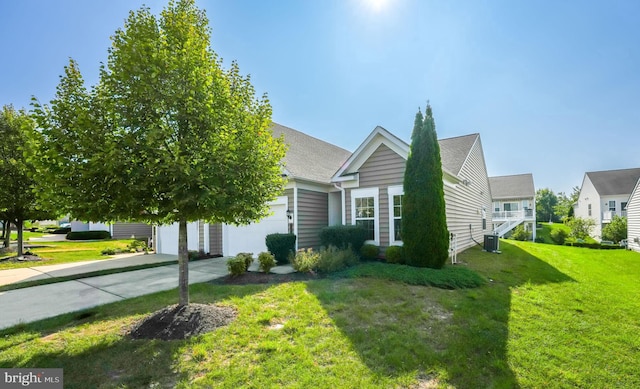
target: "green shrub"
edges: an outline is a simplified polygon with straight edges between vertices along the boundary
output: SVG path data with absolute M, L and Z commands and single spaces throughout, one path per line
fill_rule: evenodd
M 247 266 L 246 261 L 244 257 L 231 257 L 227 262 L 228 270 L 232 276 L 238 276 L 244 274 L 247 270 Z
M 536 237 L 535 240 L 536 243 L 546 243 L 545 239 L 542 237 Z
M 602 229 L 602 240 L 609 240 L 617 243 L 622 240 L 627 238 L 627 218 L 616 215 L 614 215 L 610 223 L 606 224 Z
M 253 262 L 253 253 L 238 253 L 235 258 L 239 258 L 245 261 L 245 268 L 247 271 L 249 267 Z
M 143 240 L 139 240 L 135 239 L 131 243 L 127 245 L 127 249 L 132 250 L 135 252 L 148 251 L 147 243 L 146 242 L 146 238 L 143 242 Z
M 525 230 L 523 224 L 519 224 L 513 231 L 511 235 L 511 238 L 515 240 L 521 241 L 525 241 L 529 239 L 530 238 L 529 233 Z
M 299 272 L 312 272 L 316 268 L 320 258 L 320 253 L 314 252 L 312 248 L 302 249 L 298 250 L 293 259 L 292 265 L 295 270 Z
M 189 261 L 195 260 L 199 258 L 199 251 L 195 250 L 188 250 L 188 257 Z
M 101 255 L 115 255 L 117 253 L 116 249 L 112 248 L 106 248 L 101 251 Z
M 315 267 L 320 273 L 330 273 L 342 270 L 348 267 L 353 266 L 359 263 L 358 257 L 351 248 L 340 249 L 334 246 L 329 246 L 329 247 L 321 251 L 318 261 Z
M 590 218 L 574 218 L 567 223 L 571 231 L 569 235 L 573 238 L 578 239 L 586 239 L 589 237 L 592 230 L 595 226 L 595 221 Z
M 380 252 L 380 248 L 378 246 L 370 244 L 365 244 L 361 247 L 360 251 L 361 257 L 366 260 L 373 260 L 377 259 Z
M 568 236 L 568 234 L 565 230 L 561 229 L 555 229 L 551 232 L 550 236 L 554 243 L 558 245 L 563 245 L 565 242 Z
M 288 262 L 289 254 L 295 252 L 295 246 L 296 238 L 295 234 L 286 234 L 276 233 L 274 234 L 270 234 L 266 236 L 265 241 L 268 251 L 273 254 L 278 264 L 283 264 Z
M 403 246 L 388 246 L 385 252 L 385 256 L 386 262 L 396 264 L 400 264 L 404 263 L 404 257 L 403 259 L 404 251 Z
M 261 252 L 258 256 L 259 266 L 260 270 L 266 273 L 269 273 L 272 268 L 276 266 L 275 256 L 272 254 L 268 252 Z
M 81 231 L 71 232 L 67 233 L 66 238 L 68 240 L 96 240 L 109 239 L 112 237 L 108 231 L 100 230 L 95 231 Z
M 350 245 L 355 252 L 360 252 L 360 250 L 366 240 L 367 232 L 363 227 L 351 225 L 341 225 L 339 226 L 331 226 L 323 228 L 320 234 L 321 243 L 324 247 L 334 246 L 340 249 L 347 249 Z

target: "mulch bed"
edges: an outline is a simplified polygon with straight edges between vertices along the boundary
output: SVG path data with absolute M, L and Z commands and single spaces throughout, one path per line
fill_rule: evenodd
M 213 305 L 191 303 L 185 306 L 172 305 L 155 312 L 141 321 L 134 325 L 129 334 L 132 339 L 146 339 L 179 340 L 213 331 L 218 328 L 229 324 L 236 318 L 237 313 L 233 308 Z
M 316 280 L 322 278 L 322 275 L 309 273 L 301 273 L 297 272 L 288 274 L 280 274 L 256 272 L 247 272 L 238 276 L 229 275 L 210 281 L 214 284 L 235 285 L 258 284 L 273 284 L 298 281 Z
M 9 262 L 43 262 L 48 260 L 37 255 L 27 251 L 22 257 L 14 256 L 0 259 L 0 263 Z

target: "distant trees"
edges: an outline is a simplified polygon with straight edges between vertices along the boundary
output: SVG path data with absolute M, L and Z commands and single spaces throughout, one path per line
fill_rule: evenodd
M 558 198 L 552 190 L 548 188 L 544 188 L 536 191 L 536 219 L 539 221 L 544 221 L 555 222 L 560 220 L 556 215 L 554 209 L 558 203 Z
M 565 221 L 569 218 L 573 217 L 574 208 L 573 207 L 578 200 L 580 192 L 580 188 L 576 186 L 572 188 L 571 194 L 567 196 L 564 192 L 559 192 L 557 195 L 557 204 L 553 208 L 555 217 L 561 221 Z
M 431 105 L 427 105 L 424 119 L 420 111 L 416 113 L 409 156 L 407 160 L 404 181 L 404 194 L 402 206 L 402 237 L 407 263 L 412 266 L 436 268 L 442 268 L 448 257 L 448 248 L 449 244 L 444 196 L 442 169 L 439 144 L 437 138 Z

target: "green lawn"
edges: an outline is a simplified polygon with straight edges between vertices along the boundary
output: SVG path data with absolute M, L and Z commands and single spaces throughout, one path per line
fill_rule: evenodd
M 100 255 L 102 250 L 108 248 L 126 248 L 132 241 L 130 238 L 125 240 L 82 241 L 41 242 L 44 247 L 31 249 L 34 254 L 46 259 L 46 261 L 38 262 L 0 262 L 0 270 L 25 267 L 29 267 L 41 265 L 49 265 L 74 262 L 90 260 L 99 260 L 113 257 Z M 15 255 L 15 252 L 5 254 L 5 256 Z
M 46 234 L 39 232 L 23 231 L 23 238 L 25 242 L 32 238 L 37 238 L 41 237 Z M 10 237 L 11 240 L 17 240 L 17 231 L 12 231 Z
M 223 304 L 237 308 L 239 316 L 230 326 L 186 341 L 133 341 L 124 336 L 127 328 L 150 312 L 177 301 L 177 290 L 160 293 L 0 331 L 0 367 L 64 367 L 65 387 L 230 387 L 455 387 L 459 388 L 640 387 L 640 300 L 640 254 L 620 250 L 606 251 L 501 240 L 502 254 L 489 254 L 473 248 L 457 257 L 486 278 L 488 283 L 478 288 L 449 290 L 413 285 L 376 278 L 343 278 L 281 284 L 234 286 L 199 284 L 191 286 L 191 302 Z
M 568 226 L 563 223 L 550 223 L 546 222 L 544 223 L 540 223 L 542 228 L 541 229 L 537 229 L 536 236 L 537 239 L 543 239 L 543 243 L 553 244 L 553 240 L 551 238 L 551 232 L 555 230 L 563 230 L 567 233 L 567 237 L 570 234 L 571 230 Z M 585 242 L 590 243 L 597 243 L 594 239 L 590 237 L 585 238 Z M 572 237 L 567 239 L 571 242 Z

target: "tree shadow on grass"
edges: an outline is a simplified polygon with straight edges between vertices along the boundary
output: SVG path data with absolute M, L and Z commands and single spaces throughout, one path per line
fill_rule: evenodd
M 508 363 L 507 348 L 512 289 L 525 284 L 539 285 L 552 283 L 575 282 L 572 278 L 524 250 L 506 242 L 501 242 L 503 254 L 484 253 L 478 248 L 472 248 L 459 255 L 459 260 L 489 279 L 488 284 L 480 288 L 461 290 L 445 290 L 427 287 L 406 285 L 388 281 L 372 279 L 341 280 L 332 288 L 323 287 L 319 284 L 310 283 L 308 289 L 313 292 L 338 327 L 349 339 L 362 360 L 372 372 L 381 376 L 397 376 L 414 373 L 421 385 L 428 386 L 444 381 L 457 387 L 520 387 Z M 358 287 L 367 283 L 369 288 Z
M 64 368 L 64 388 L 85 388 L 106 386 L 113 387 L 174 387 L 179 381 L 188 377 L 176 367 L 182 350 L 197 338 L 171 341 L 151 340 L 134 340 L 126 335 L 136 320 L 129 320 L 129 316 L 138 315 L 142 318 L 148 314 L 177 302 L 178 294 L 176 289 L 114 303 L 66 314 L 32 323 L 16 326 L 0 331 L 0 353 L 6 352 L 0 360 L 0 368 Z M 190 286 L 191 297 L 201 303 L 216 304 L 231 297 L 241 298 L 266 290 L 270 285 L 258 285 L 239 287 L 227 287 L 195 284 Z

